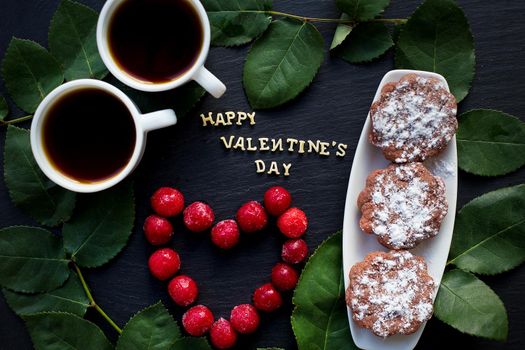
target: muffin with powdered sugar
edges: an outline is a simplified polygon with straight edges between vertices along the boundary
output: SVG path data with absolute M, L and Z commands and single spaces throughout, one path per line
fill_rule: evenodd
M 346 292 L 346 301 L 352 312 L 352 317 L 358 326 L 369 329 L 377 336 L 386 337 L 398 334 L 412 334 L 425 322 L 432 317 L 433 309 L 433 296 L 437 286 L 427 271 L 427 265 L 422 257 L 415 256 L 407 251 L 392 251 L 390 252 L 374 252 L 367 255 L 363 261 L 354 265 L 349 274 L 350 282 Z
M 458 124 L 456 117 L 457 105 L 455 98 L 446 88 L 442 82 L 434 78 L 426 78 L 411 73 L 401 78 L 399 82 L 386 84 L 382 89 L 380 99 L 373 103 L 370 110 L 371 128 L 369 139 L 372 144 L 380 148 L 387 159 L 397 163 L 420 162 L 439 153 L 445 148 L 457 130 Z
M 448 206 L 445 195 L 445 185 L 441 178 L 433 175 L 422 163 L 410 163 L 406 164 L 391 164 L 386 168 L 373 171 L 367 178 L 365 189 L 360 193 L 357 204 L 362 214 L 359 224 L 362 230 L 367 233 L 376 235 L 379 243 L 391 249 L 411 249 L 421 242 L 438 234 L 442 222 L 448 211 Z

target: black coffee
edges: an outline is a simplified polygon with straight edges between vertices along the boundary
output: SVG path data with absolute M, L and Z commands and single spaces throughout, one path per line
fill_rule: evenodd
M 109 23 L 108 36 L 110 50 L 114 59 L 120 67 L 130 75 L 141 81 L 156 83 L 161 83 L 173 80 L 193 66 L 201 50 L 203 43 L 203 32 L 197 11 L 188 0 L 126 0 L 115 11 Z
M 43 144 L 46 155 L 56 169 L 68 177 L 83 183 L 91 183 L 107 179 L 117 174 L 127 165 L 134 151 L 136 133 L 134 121 L 130 112 L 124 103 L 110 93 L 94 88 L 84 88 L 65 94 L 52 104 L 43 125 Z

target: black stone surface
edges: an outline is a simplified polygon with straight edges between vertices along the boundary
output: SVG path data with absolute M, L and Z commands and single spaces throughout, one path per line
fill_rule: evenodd
M 274 110 L 257 112 L 257 123 L 254 127 L 228 128 L 202 128 L 198 115 L 203 112 L 251 111 L 242 88 L 242 69 L 248 46 L 238 48 L 212 48 L 206 66 L 229 86 L 226 95 L 218 101 L 207 95 L 191 114 L 174 127 L 151 134 L 143 161 L 135 173 L 137 212 L 136 227 L 128 245 L 113 261 L 101 268 L 85 271 L 98 304 L 122 326 L 137 311 L 161 299 L 178 320 L 183 312 L 169 300 L 165 284 L 154 280 L 148 272 L 146 261 L 153 249 L 146 243 L 141 230 L 142 222 L 150 212 L 148 198 L 155 189 L 164 185 L 178 186 L 186 195 L 187 201 L 204 200 L 211 204 L 220 219 L 232 217 L 238 206 L 250 199 L 261 200 L 266 187 L 277 184 L 284 185 L 293 193 L 294 205 L 304 208 L 311 222 L 306 240 L 312 249 L 342 226 L 345 193 L 354 150 L 373 95 L 382 76 L 394 67 L 392 52 L 371 64 L 351 65 L 328 55 L 312 85 L 293 102 Z M 477 64 L 476 75 L 470 94 L 460 106 L 460 112 L 475 108 L 498 109 L 525 119 L 523 98 L 525 71 L 524 1 L 502 1 L 458 0 L 469 20 L 475 39 Z M 249 302 L 253 289 L 268 280 L 271 267 L 278 260 L 281 240 L 274 230 L 269 230 L 258 237 L 245 241 L 231 253 L 220 252 L 206 239 L 184 232 L 180 220 L 176 220 L 177 233 L 172 244 L 181 254 L 183 263 L 182 271 L 194 277 L 200 285 L 199 302 L 210 306 L 217 316 L 227 317 L 233 305 Z M 429 322 L 418 347 L 422 349 L 441 349 L 445 347 L 472 349 L 525 349 L 525 305 L 523 301 L 525 286 L 525 267 L 521 266 L 505 274 L 483 278 L 497 293 L 506 305 L 509 318 L 509 338 L 505 344 L 463 335 L 434 318 Z M 59 0 L 2 0 L 0 4 L 0 55 L 4 54 L 11 36 L 30 38 L 46 46 L 49 22 Z M 343 142 L 350 146 L 345 158 L 290 154 L 252 154 L 224 150 L 217 138 L 232 134 L 253 137 L 289 137 Z M 296 349 L 290 324 L 291 302 L 288 294 L 285 306 L 277 313 L 265 317 L 256 335 L 241 338 L 238 349 L 272 346 Z M 525 168 L 504 177 L 483 178 L 460 173 L 458 208 L 474 197 L 491 190 L 525 182 Z M 31 342 L 23 323 L 0 298 L 0 349 L 31 349 Z M 293 1 L 275 1 L 275 10 L 316 17 L 339 17 L 335 2 L 326 0 L 297 0 Z M 37 223 L 11 204 L 4 182 L 0 181 L 0 226 Z M 253 161 L 258 158 L 293 163 L 290 178 L 256 175 Z M 390 18 L 407 17 L 417 6 L 419 1 L 393 0 L 385 16 Z M 101 326 L 110 339 L 115 340 L 116 335 L 97 314 L 90 311 L 87 317 Z M 334 24 L 319 24 L 327 50 L 334 30 Z M 89 5 L 100 10 L 103 0 L 82 0 Z M 5 127 L 0 133 L 2 146 L 5 138 Z M 5 88 L 0 81 L 0 91 L 5 94 Z

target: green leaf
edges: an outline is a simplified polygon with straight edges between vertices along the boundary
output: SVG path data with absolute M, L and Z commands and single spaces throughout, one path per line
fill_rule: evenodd
M 222 46 L 235 46 L 244 44 L 251 41 L 260 35 L 266 30 L 272 19 L 271 15 L 264 13 L 272 8 L 271 0 L 203 0 L 202 2 L 207 12 L 209 18 L 211 29 L 211 39 L 213 45 Z
M 59 64 L 51 54 L 41 46 L 33 41 L 13 38 L 8 47 L 2 65 L 2 74 L 8 91 L 15 103 L 23 110 L 29 113 L 34 113 L 38 105 L 46 95 L 63 82 L 64 78 L 62 70 Z
M 458 159 L 459 167 L 463 170 L 477 175 L 488 176 L 494 176 L 503 175 L 516 170 L 525 165 L 525 124 L 517 118 L 499 111 L 480 109 L 466 112 L 459 117 L 459 127 L 457 135 Z
M 13 311 L 20 316 L 49 311 L 58 311 L 71 313 L 82 317 L 86 312 L 86 310 L 90 303 L 76 274 L 71 274 L 66 283 L 60 288 L 47 292 L 39 294 L 29 294 L 19 293 L 4 289 L 3 292 L 7 302 Z
M 360 63 L 369 62 L 383 54 L 394 45 L 392 38 L 385 24 L 381 23 L 367 22 L 369 23 L 362 23 L 355 27 L 352 32 L 340 46 L 337 51 L 338 56 L 351 63 Z
M 63 233 L 65 249 L 79 266 L 88 267 L 95 267 L 103 265 L 119 253 L 126 244 L 132 231 L 134 219 L 134 198 L 132 184 L 127 182 L 112 189 L 83 197 L 74 215 L 63 227 Z
M 178 340 L 175 343 L 171 350 L 189 350 L 187 349 L 196 350 L 212 350 L 212 348 L 205 337 L 198 338 L 192 337 L 186 337 Z
M 364 21 L 372 19 L 380 15 L 389 4 L 389 0 L 336 0 L 337 6 L 352 19 L 359 21 Z
M 271 347 L 269 348 L 257 348 L 257 350 L 286 350 L 282 348 Z
M 346 38 L 351 32 L 353 28 L 353 26 L 346 24 L 338 24 L 338 25 L 334 34 L 330 48 L 330 50 L 332 50 L 340 45 Z M 343 13 L 340 18 L 342 20 L 349 20 L 350 18 L 349 16 L 344 13 Z
M 444 76 L 447 80 L 451 90 L 459 103 L 467 95 L 474 76 L 475 64 L 475 56 L 473 39 L 467 19 L 461 8 L 452 0 L 426 0 L 412 15 L 402 29 L 396 47 L 396 66 L 400 68 L 422 70 L 436 72 Z
M 49 30 L 49 47 L 52 54 L 63 66 L 66 79 L 71 80 L 85 78 L 89 78 L 102 79 L 108 72 L 99 54 L 96 41 L 96 31 L 98 15 L 93 9 L 79 3 L 68 0 L 62 0 L 52 19 Z
M 0 95 L 0 121 L 3 121 L 5 118 L 9 113 L 9 108 L 6 101 L 4 97 Z
M 507 314 L 504 305 L 497 295 L 487 285 L 470 273 L 457 269 L 445 273 L 442 280 L 434 306 L 434 313 L 437 318 L 456 329 L 460 331 L 471 335 L 503 341 L 507 338 L 508 328 Z
M 76 194 L 60 187 L 47 178 L 41 171 L 34 159 L 31 149 L 29 131 L 24 129 L 19 128 L 9 125 L 5 142 L 4 161 L 4 174 L 5 182 L 11 198 L 15 205 L 25 211 L 43 225 L 55 226 L 65 221 L 70 217 L 75 205 Z
M 507 271 L 517 266 L 525 261 L 525 184 L 501 189 L 480 196 L 465 205 L 457 214 L 455 223 L 454 232 L 448 263 L 456 266 L 464 270 L 482 274 L 495 274 Z
M 52 290 L 62 285 L 69 276 L 68 261 L 65 257 L 61 240 L 50 232 L 40 228 L 19 226 L 0 229 L 0 285 L 18 292 L 32 293 Z
M 47 312 L 31 315 L 23 316 L 28 330 L 31 336 L 34 347 L 37 350 L 110 350 L 114 348 L 100 329 L 94 324 L 75 315 L 66 313 Z
M 254 44 L 248 54 L 244 69 L 244 87 L 250 103 L 253 108 L 270 108 L 278 106 L 293 99 L 310 84 L 317 72 L 323 60 L 323 38 L 313 24 L 289 19 L 282 19 L 271 23 L 268 30 Z
M 180 331 L 177 324 L 162 303 L 159 302 L 140 311 L 130 319 L 124 328 L 118 340 L 116 350 L 140 350 L 144 349 L 159 350 L 169 350 L 180 336 Z
M 402 31 L 405 25 L 406 24 L 401 24 L 397 23 L 393 28 L 392 33 L 392 39 L 394 43 L 394 45 L 397 45 L 401 31 Z
M 294 310 L 291 317 L 292 327 L 300 350 L 307 349 L 318 349 L 322 350 L 335 349 L 357 349 L 353 342 L 349 329 L 346 308 L 342 266 L 342 249 L 341 242 L 342 236 L 340 232 L 331 237 L 319 246 L 315 253 L 311 256 L 302 273 L 293 297 Z

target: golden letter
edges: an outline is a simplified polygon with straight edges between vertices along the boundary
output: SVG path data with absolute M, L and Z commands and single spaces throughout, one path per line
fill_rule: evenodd
M 203 125 L 201 126 L 207 126 L 207 122 L 209 122 L 211 126 L 215 125 L 212 114 L 212 112 L 209 112 L 207 117 L 203 114 L 200 115 L 202 119 Z
M 286 142 L 290 145 L 289 146 L 288 150 L 289 152 L 293 152 L 294 150 L 294 145 L 298 143 L 298 140 L 296 139 L 291 138 L 287 138 Z
M 232 111 L 227 111 L 229 112 L 225 112 L 225 114 L 227 121 L 226 125 L 233 125 L 233 122 L 232 122 L 235 118 L 236 117 L 236 113 Z
M 283 142 L 282 138 L 278 138 L 280 139 L 272 139 L 272 147 L 271 152 L 274 152 L 278 150 L 282 152 L 283 150 Z
M 325 156 L 329 156 L 330 154 L 328 150 L 327 152 L 327 148 L 328 148 L 330 144 L 327 142 L 321 142 L 319 143 L 320 147 L 320 151 L 319 154 Z
M 256 169 L 256 173 L 263 173 L 265 170 L 265 165 L 264 161 L 259 159 L 260 160 L 255 160 Z
M 280 175 L 278 168 L 277 162 L 273 161 L 272 161 L 269 168 L 268 174 L 271 175 L 273 173 L 278 176 L 279 175 Z
M 227 142 L 225 137 L 223 136 L 220 137 L 220 139 L 223 143 L 225 148 L 227 149 L 231 149 L 234 137 L 233 135 L 229 137 L 229 141 Z
M 336 152 L 336 156 L 343 157 L 346 155 L 346 150 L 348 146 L 345 144 L 340 143 L 338 146 L 338 151 Z
M 308 152 L 311 153 L 314 151 L 317 153 L 319 153 L 319 140 L 316 140 L 315 144 L 313 141 L 309 140 L 308 141 Z
M 265 137 L 261 138 L 259 138 L 259 150 L 262 151 L 269 151 L 270 149 L 268 145 L 268 143 L 269 139 Z
M 247 113 L 247 116 L 250 120 L 250 125 L 254 125 L 256 124 L 255 120 L 255 116 L 256 112 L 255 111 L 252 113 Z
M 292 163 L 283 163 L 282 166 L 283 164 L 284 172 L 284 176 L 289 176 L 289 171 L 292 165 Z
M 299 140 L 299 148 L 298 153 L 302 154 L 306 152 L 304 150 L 305 142 L 304 140 L 303 140 Z
M 240 136 L 237 139 L 237 141 L 233 147 L 233 149 L 240 149 L 244 151 L 245 151 L 244 141 L 244 137 Z
M 216 118 L 215 126 L 219 126 L 220 125 L 225 126 L 227 125 L 225 121 L 222 113 L 217 113 Z
M 252 138 L 246 138 L 247 146 L 247 151 L 257 151 L 257 147 L 253 146 L 252 143 Z
M 238 112 L 237 115 L 238 113 L 238 118 L 236 124 L 237 125 L 242 125 L 242 121 L 246 120 L 247 118 L 247 114 L 244 112 Z

